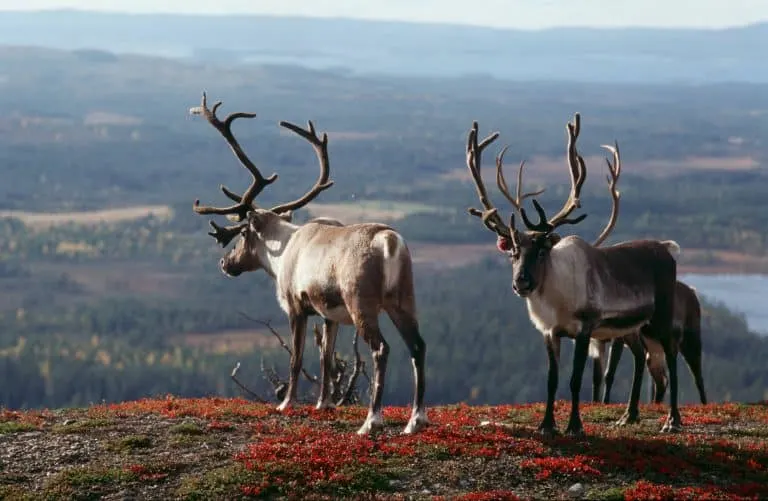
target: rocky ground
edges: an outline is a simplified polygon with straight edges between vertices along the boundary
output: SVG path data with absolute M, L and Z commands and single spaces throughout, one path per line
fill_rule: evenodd
M 386 408 L 386 431 L 374 437 L 359 437 L 354 433 L 366 414 L 360 406 L 322 412 L 303 406 L 284 416 L 268 406 L 237 399 L 182 399 L 170 397 L 86 408 L 24 412 L 0 410 L 0 499 L 235 499 L 251 497 L 306 499 L 455 499 L 472 500 L 519 499 L 768 499 L 768 404 L 715 404 L 683 407 L 684 433 L 659 435 L 666 407 L 642 406 L 640 424 L 618 428 L 611 425 L 623 413 L 623 405 L 582 404 L 582 412 L 588 439 L 578 440 L 564 437 L 542 438 L 534 430 L 544 410 L 541 404 L 488 407 L 450 406 L 430 409 L 431 426 L 420 434 L 405 437 L 399 434 L 407 419 L 407 408 Z M 558 425 L 565 426 L 569 403 L 558 402 Z

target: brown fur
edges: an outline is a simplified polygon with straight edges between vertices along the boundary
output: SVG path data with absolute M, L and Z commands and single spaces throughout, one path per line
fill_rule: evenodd
M 675 289 L 675 311 L 673 323 L 676 337 L 680 337 L 680 351 L 687 364 L 696 384 L 701 403 L 706 405 L 707 399 L 703 381 L 701 362 L 702 358 L 701 347 L 701 308 L 699 300 L 694 289 L 678 280 Z M 667 378 L 664 366 L 652 365 L 650 356 L 646 358 L 646 351 L 638 334 L 634 333 L 621 338 L 617 338 L 611 342 L 609 361 L 607 369 L 603 367 L 602 356 L 609 341 L 602 341 L 598 348 L 600 357 L 593 357 L 593 401 L 599 401 L 599 391 L 603 378 L 603 370 L 605 369 L 605 388 L 603 396 L 603 403 L 610 403 L 610 392 L 624 345 L 628 346 L 634 355 L 636 364 L 641 363 L 645 357 L 652 380 L 651 400 L 659 404 L 663 399 L 667 384 Z
M 235 247 L 222 261 L 222 269 L 226 274 L 263 269 L 276 280 L 278 301 L 289 316 L 293 337 L 293 353 L 287 394 L 280 408 L 288 407 L 295 397 L 303 353 L 303 344 L 308 316 L 318 315 L 326 319 L 321 354 L 321 391 L 317 407 L 328 407 L 330 362 L 335 342 L 335 331 L 340 323 L 353 325 L 372 350 L 374 366 L 373 391 L 368 419 L 359 432 L 366 433 L 382 425 L 381 402 L 389 348 L 380 331 L 378 317 L 382 310 L 386 312 L 397 328 L 411 353 L 414 366 L 414 398 L 412 419 L 406 428 L 407 432 L 417 431 L 428 422 L 423 408 L 425 343 L 420 335 L 417 320 L 410 253 L 403 239 L 388 225 L 367 223 L 345 226 L 316 220 L 297 227 L 269 211 L 260 210 L 249 214 L 249 225 Z

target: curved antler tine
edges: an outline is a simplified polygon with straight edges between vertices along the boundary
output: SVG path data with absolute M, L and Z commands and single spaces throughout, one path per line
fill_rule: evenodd
M 573 219 L 566 218 L 562 219 L 560 225 L 570 224 L 572 225 L 577 224 L 585 219 L 588 215 L 587 214 L 583 214 Z
M 214 238 L 221 247 L 225 247 L 240 233 L 247 223 L 241 223 L 237 225 L 224 227 L 220 226 L 213 221 L 209 221 L 209 225 L 213 228 L 212 232 L 207 233 Z
M 580 193 L 587 174 L 585 162 L 579 153 L 576 147 L 577 139 L 580 132 L 581 122 L 579 113 L 575 113 L 573 122 L 569 121 L 566 127 L 568 135 L 567 148 L 567 159 L 571 181 L 571 189 L 568 198 L 562 208 L 548 221 L 553 229 L 562 224 L 567 224 L 563 223 L 573 210 L 580 207 Z
M 503 159 L 505 154 L 509 147 L 509 145 L 505 145 L 496 158 L 496 180 L 498 189 L 513 206 L 516 210 L 520 211 L 519 199 L 515 199 L 511 194 L 503 171 Z M 518 175 L 518 192 L 519 190 L 520 177 Z M 521 164 L 521 168 L 524 162 Z
M 329 180 L 330 172 L 330 164 L 328 150 L 328 136 L 325 132 L 322 139 L 318 138 L 313 122 L 308 120 L 308 129 L 303 129 L 292 123 L 285 121 L 280 121 L 279 125 L 290 130 L 306 140 L 311 144 L 316 153 L 320 167 L 320 175 L 312 188 L 300 198 L 294 201 L 276 206 L 270 209 L 271 211 L 279 214 L 289 211 L 293 211 L 303 207 L 313 200 L 323 191 L 331 187 L 335 183 Z
M 621 164 L 620 155 L 617 142 L 615 141 L 615 146 L 605 145 L 600 146 L 611 152 L 613 156 L 613 165 L 607 157 L 605 159 L 608 169 L 608 173 L 606 176 L 607 183 L 612 200 L 612 207 L 609 219 L 605 227 L 601 233 L 593 243 L 593 246 L 597 247 L 603 243 L 609 234 L 613 231 L 618 217 L 620 198 L 620 192 L 615 188 L 621 172 Z
M 500 134 L 499 132 L 494 132 L 487 137 L 481 142 L 479 143 L 478 147 L 481 152 L 486 147 L 498 138 Z
M 238 195 L 230 190 L 225 186 L 224 185 L 220 185 L 220 189 L 224 194 L 226 196 L 232 200 L 236 202 L 241 202 L 242 200 L 242 196 Z

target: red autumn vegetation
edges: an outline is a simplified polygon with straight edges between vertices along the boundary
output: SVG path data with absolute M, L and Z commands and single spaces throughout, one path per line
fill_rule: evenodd
M 431 427 L 416 435 L 399 435 L 399 431 L 409 416 L 408 407 L 385 408 L 386 431 L 374 437 L 359 437 L 354 431 L 367 410 L 359 406 L 321 411 L 305 405 L 281 414 L 270 406 L 239 399 L 187 399 L 168 397 L 115 404 L 96 405 L 81 411 L 77 418 L 109 423 L 160 420 L 163 426 L 198 423 L 191 434 L 204 440 L 224 434 L 234 447 L 217 453 L 234 469 L 224 486 L 219 485 L 208 494 L 227 492 L 234 497 L 281 497 L 315 499 L 364 496 L 385 499 L 415 496 L 465 500 L 526 499 L 552 496 L 561 497 L 569 486 L 580 481 L 591 496 L 606 493 L 629 500 L 650 499 L 760 499 L 768 498 L 768 405 L 716 404 L 683 407 L 684 433 L 658 435 L 665 406 L 642 406 L 640 424 L 617 429 L 611 424 L 623 412 L 623 405 L 583 404 L 582 414 L 589 436 L 585 441 L 565 437 L 543 438 L 534 431 L 543 411 L 543 404 L 488 406 L 444 406 L 430 409 Z M 153 458 L 150 446 L 141 453 L 153 461 L 122 457 L 120 481 L 137 487 L 154 485 L 157 493 L 172 496 L 175 492 L 166 492 L 186 467 L 182 464 L 163 465 Z M 51 411 L 29 412 L 0 411 L 0 425 L 44 431 L 55 428 L 62 414 Z M 567 404 L 559 403 L 556 418 L 561 426 L 567 419 Z M 198 481 L 195 489 L 209 489 Z

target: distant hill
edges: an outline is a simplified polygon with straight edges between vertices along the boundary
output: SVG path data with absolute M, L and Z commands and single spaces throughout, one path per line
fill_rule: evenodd
M 0 44 L 31 45 L 65 49 L 97 48 L 103 50 L 244 63 L 253 62 L 299 65 L 315 68 L 334 68 L 357 72 L 438 77 L 486 74 L 499 78 L 519 80 L 560 80 L 651 83 L 686 82 L 768 82 L 768 65 L 755 63 L 764 60 L 763 50 L 768 44 L 768 23 L 718 30 L 688 29 L 608 29 L 564 28 L 530 31 L 437 24 L 266 16 L 140 15 L 63 10 L 38 12 L 0 12 Z

